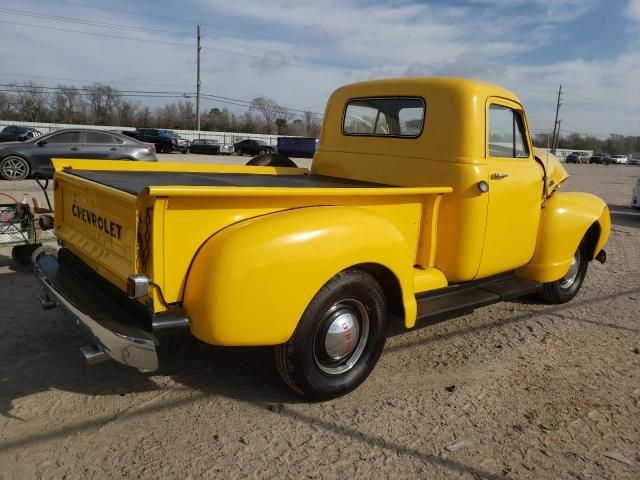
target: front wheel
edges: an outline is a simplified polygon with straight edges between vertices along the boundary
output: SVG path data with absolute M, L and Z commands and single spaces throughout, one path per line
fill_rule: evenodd
M 17 156 L 9 156 L 0 161 L 0 175 L 6 180 L 11 180 L 15 181 L 24 179 L 30 174 L 30 164 L 24 159 Z
M 561 279 L 548 283 L 544 284 L 540 294 L 543 300 L 552 304 L 559 304 L 568 302 L 577 294 L 585 278 L 589 263 L 587 250 L 584 239 L 581 244 L 573 256 L 571 265 L 567 273 Z
M 291 339 L 285 344 L 277 346 L 275 351 L 278 370 L 284 381 L 295 391 L 307 397 L 317 400 L 326 400 L 343 395 L 357 388 L 369 375 L 380 357 L 386 338 L 387 312 L 384 294 L 377 280 L 365 271 L 355 269 L 339 273 L 323 286 L 306 309 Z

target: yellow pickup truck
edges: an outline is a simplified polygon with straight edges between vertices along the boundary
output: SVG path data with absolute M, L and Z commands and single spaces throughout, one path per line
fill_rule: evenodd
M 534 151 L 523 106 L 513 93 L 493 85 L 462 79 L 406 78 L 357 83 L 337 89 L 328 100 L 320 141 L 310 169 L 298 168 L 287 159 L 270 154 L 246 166 L 70 160 L 55 159 L 55 230 L 61 249 L 34 253 L 35 271 L 45 290 L 39 300 L 45 308 L 64 307 L 94 338 L 93 344 L 82 349 L 90 364 L 109 358 L 147 371 L 158 368 L 158 353 L 164 340 L 191 334 L 207 344 L 229 346 L 275 346 L 275 361 L 282 378 L 293 390 L 310 398 L 327 399 L 352 391 L 368 377 L 383 350 L 388 324 L 396 319 L 410 329 L 419 320 L 465 313 L 479 307 L 533 293 L 550 303 L 567 302 L 577 294 L 591 260 L 604 261 L 611 220 L 605 202 L 590 194 L 557 191 L 568 175 L 554 156 Z

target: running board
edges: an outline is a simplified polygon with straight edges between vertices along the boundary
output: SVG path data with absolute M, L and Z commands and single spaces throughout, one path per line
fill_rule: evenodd
M 419 320 L 470 312 L 477 308 L 512 299 L 536 292 L 543 286 L 539 282 L 528 280 L 520 279 L 512 275 L 507 276 L 493 277 L 489 279 L 471 282 L 417 295 L 418 309 L 417 316 Z

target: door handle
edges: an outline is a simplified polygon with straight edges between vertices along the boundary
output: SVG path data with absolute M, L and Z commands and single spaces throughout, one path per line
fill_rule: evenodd
M 75 151 L 80 150 L 76 147 L 71 147 L 70 149 L 71 151 Z
M 112 151 L 119 151 L 119 148 L 115 147 L 109 149 Z
M 491 175 L 491 179 L 502 179 L 508 177 L 508 174 L 506 173 L 492 173 Z

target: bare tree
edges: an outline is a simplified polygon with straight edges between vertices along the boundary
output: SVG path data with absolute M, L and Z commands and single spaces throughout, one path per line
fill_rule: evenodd
M 43 88 L 38 86 L 31 82 L 20 85 L 12 84 L 16 91 L 16 112 L 21 118 L 31 122 L 44 121 L 48 111 L 47 105 L 48 101 L 48 95 L 44 92 Z
M 58 85 L 57 91 L 53 96 L 50 103 L 51 115 L 55 121 L 63 123 L 81 123 L 84 119 L 85 105 L 81 95 L 78 89 L 72 86 Z
M 318 137 L 320 132 L 321 126 L 317 115 L 314 114 L 310 111 L 306 111 L 304 115 L 304 120 L 306 135 L 312 137 Z
M 291 117 L 289 110 L 279 105 L 275 100 L 262 96 L 253 99 L 250 105 L 250 111 L 257 111 L 263 116 L 267 129 L 271 132 L 273 131 L 277 120 L 280 120 L 280 125 L 286 124 Z
M 130 126 L 134 125 L 139 105 L 135 103 L 125 100 L 121 100 L 116 106 L 116 120 L 119 125 Z
M 109 85 L 98 83 L 94 83 L 83 88 L 87 91 L 87 96 L 89 103 L 89 112 L 90 116 L 89 120 L 93 123 L 107 125 L 114 122 L 114 114 L 121 98 L 119 91 Z
M 5 119 L 12 119 L 15 113 L 13 110 L 14 97 L 4 93 L 0 91 L 0 118 Z

